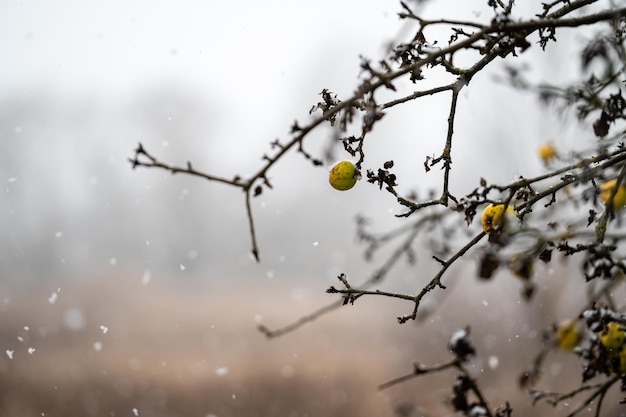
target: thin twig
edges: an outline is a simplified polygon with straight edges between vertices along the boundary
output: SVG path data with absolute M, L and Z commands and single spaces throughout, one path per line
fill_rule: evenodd
M 452 368 L 458 368 L 458 359 L 455 359 L 450 362 L 440 365 L 426 368 L 419 364 L 414 364 L 414 371 L 408 374 L 398 377 L 379 385 L 377 390 L 383 390 L 415 378 L 419 376 L 425 375 L 431 373 L 440 372 L 447 369 Z
M 566 417 L 572 417 L 576 415 L 584 410 L 599 396 L 599 403 L 596 412 L 596 416 L 599 416 L 600 408 L 602 401 L 601 401 L 609 388 L 621 379 L 620 375 L 616 375 L 609 379 L 605 382 L 591 395 L 575 407 Z
M 419 306 L 422 299 L 427 293 L 437 287 L 444 289 L 446 288 L 441 282 L 442 277 L 449 267 L 455 263 L 460 258 L 470 249 L 478 243 L 487 234 L 483 231 L 477 235 L 446 261 L 444 262 L 442 267 L 432 280 L 421 291 L 413 300 L 415 304 L 412 314 L 405 316 L 398 317 L 398 322 L 402 324 L 410 320 L 414 320 L 416 319 Z

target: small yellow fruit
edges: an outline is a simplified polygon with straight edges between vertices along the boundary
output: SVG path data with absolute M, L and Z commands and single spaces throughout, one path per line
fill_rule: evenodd
M 602 345 L 609 350 L 613 351 L 622 348 L 626 339 L 626 329 L 620 324 L 615 322 L 611 322 L 599 333 L 599 338 Z
M 557 156 L 557 153 L 555 148 L 551 144 L 545 143 L 547 144 L 542 144 L 538 149 L 537 151 L 540 158 L 544 163 L 548 163 L 549 162 Z
M 505 204 L 496 204 L 498 205 L 489 204 L 484 210 L 481 217 L 481 222 L 483 230 L 487 233 L 491 233 L 494 229 L 498 229 L 503 232 L 507 231 L 511 231 L 513 225 L 518 221 L 514 210 L 511 206 L 507 206 L 505 217 L 503 215 Z
M 612 192 L 616 185 L 617 181 L 616 179 L 607 181 L 599 186 L 599 196 L 602 201 L 606 204 L 608 201 Z M 626 187 L 621 183 L 614 197 L 613 202 L 613 209 L 616 210 L 622 208 L 626 203 Z
M 568 320 L 560 323 L 556 330 L 555 337 L 556 342 L 557 346 L 561 349 L 570 351 L 577 347 L 581 339 L 581 334 L 580 330 L 581 326 L 579 322 L 575 320 Z
M 331 170 L 329 174 L 329 182 L 332 187 L 338 190 L 344 191 L 351 189 L 355 185 L 359 175 L 358 171 L 353 163 L 349 161 L 340 161 Z

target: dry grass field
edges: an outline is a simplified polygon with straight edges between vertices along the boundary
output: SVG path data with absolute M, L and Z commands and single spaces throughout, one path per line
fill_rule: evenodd
M 4 300 L 0 308 L 0 335 L 3 353 L 0 362 L 0 417 L 151 416 L 219 417 L 274 416 L 300 417 L 365 416 L 445 416 L 454 414 L 447 401 L 454 377 L 452 371 L 413 381 L 380 392 L 375 386 L 410 371 L 413 361 L 434 364 L 449 359 L 445 346 L 449 331 L 469 323 L 479 354 L 470 366 L 495 408 L 510 399 L 516 416 L 543 415 L 554 410 L 546 405 L 531 406 L 527 393 L 516 388 L 516 377 L 538 347 L 538 340 L 532 332 L 520 333 L 520 329 L 535 325 L 527 307 L 513 302 L 509 310 L 492 312 L 485 307 L 502 295 L 497 291 L 486 291 L 481 299 L 466 298 L 462 290 L 447 299 L 441 313 L 420 324 L 397 325 L 393 317 L 404 312 L 402 304 L 372 299 L 331 314 L 279 339 L 268 340 L 255 329 L 259 319 L 269 326 L 280 326 L 328 301 L 325 295 L 297 297 L 278 285 L 252 289 L 217 287 L 174 289 L 165 285 L 115 282 L 103 279 L 69 283 L 51 298 L 52 291 L 35 289 L 13 292 L 3 287 Z M 563 386 L 576 386 L 578 363 L 570 357 L 558 357 L 546 376 L 546 384 L 566 382 Z M 605 400 L 607 415 L 621 415 L 614 396 Z M 564 408 L 555 415 L 566 415 Z

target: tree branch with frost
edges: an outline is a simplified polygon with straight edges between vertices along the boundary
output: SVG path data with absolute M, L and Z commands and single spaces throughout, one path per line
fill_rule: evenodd
M 133 169 L 138 167 L 163 169 L 175 173 L 182 173 L 240 188 L 245 194 L 245 204 L 251 239 L 252 253 L 256 260 L 260 260 L 259 249 L 253 220 L 251 199 L 262 193 L 263 189 L 272 187 L 267 175 L 268 171 L 287 153 L 295 148 L 309 159 L 312 159 L 303 149 L 302 143 L 309 133 L 327 121 L 333 123 L 337 116 L 343 113 L 344 129 L 350 123 L 351 117 L 346 117 L 355 109 L 366 109 L 364 98 L 367 94 L 373 104 L 373 94 L 380 88 L 394 89 L 393 81 L 409 73 L 413 73 L 429 66 L 442 65 L 449 69 L 454 54 L 460 50 L 471 48 L 490 48 L 484 57 L 468 70 L 459 70 L 459 78 L 455 84 L 415 93 L 411 96 L 388 103 L 380 108 L 387 108 L 408 100 L 449 90 L 453 92 L 448 130 L 444 150 L 440 156 L 433 159 L 433 164 L 443 161 L 445 173 L 442 195 L 439 199 L 423 203 L 412 203 L 406 198 L 399 199 L 402 204 L 409 207 L 411 212 L 421 208 L 436 204 L 447 205 L 449 198 L 455 199 L 448 190 L 448 180 L 451 164 L 452 140 L 454 117 L 459 89 L 468 83 L 472 76 L 483 68 L 497 56 L 506 56 L 520 43 L 512 42 L 498 43 L 503 40 L 501 34 L 518 34 L 524 38 L 533 32 L 546 27 L 572 27 L 591 24 L 611 18 L 617 18 L 626 14 L 626 9 L 619 9 L 582 17 L 567 19 L 552 18 L 576 9 L 570 4 L 560 12 L 549 16 L 545 19 L 522 22 L 494 22 L 490 25 L 466 24 L 475 28 L 476 32 L 459 41 L 439 50 L 426 51 L 413 63 L 383 72 L 369 68 L 369 77 L 362 83 L 353 96 L 344 101 L 331 101 L 326 105 L 322 115 L 314 118 L 305 127 L 300 127 L 296 121 L 292 128 L 293 137 L 285 143 L 273 142 L 273 148 L 279 150 L 272 155 L 263 157 L 264 163 L 254 174 L 245 180 L 238 176 L 229 179 L 211 175 L 195 170 L 189 161 L 186 167 L 177 167 L 160 161 L 147 152 L 141 144 L 137 148 L 134 157 L 130 159 Z M 446 24 L 451 25 L 461 23 L 453 21 L 429 21 L 421 20 L 422 28 L 433 24 Z M 361 142 L 361 156 L 359 160 L 359 168 L 364 159 Z M 368 130 L 381 118 L 374 117 Z M 497 34 L 496 38 L 491 38 L 490 34 Z M 490 41 L 479 47 L 486 39 Z M 415 17 L 408 15 L 401 15 L 401 17 Z M 314 164 L 318 165 L 319 161 L 314 159 Z
M 380 296 L 412 303 L 412 313 L 397 318 L 399 323 L 416 320 L 423 297 L 435 289 L 446 289 L 445 277 L 451 267 L 473 250 L 479 250 L 479 278 L 489 279 L 502 265 L 524 282 L 526 299 L 532 295 L 532 272 L 535 261 L 550 262 L 554 251 L 566 257 L 580 254 L 583 258 L 581 272 L 587 282 L 599 278 L 608 283 L 595 293 L 580 318 L 584 317 L 591 333 L 587 347 L 578 347 L 584 360 L 583 381 L 603 374 L 609 378 L 598 385 L 583 385 L 567 394 L 542 393 L 537 396 L 555 404 L 591 390 L 591 394 L 569 414 L 574 415 L 596 402 L 598 416 L 606 391 L 624 376 L 613 355 L 599 344 L 598 335 L 611 322 L 623 325 L 626 321 L 618 312 L 622 307 L 612 296 L 614 286 L 621 284 L 626 273 L 626 257 L 619 249 L 626 236 L 620 232 L 620 210 L 626 203 L 617 205 L 626 174 L 626 129 L 617 129 L 626 119 L 626 101 L 622 95 L 621 75 L 625 67 L 626 8 L 612 8 L 596 13 L 567 17 L 595 0 L 557 0 L 543 4 L 543 12 L 535 18 L 513 21 L 513 1 L 487 0 L 495 13 L 489 23 L 442 19 L 428 20 L 418 17 L 405 3 L 400 18 L 416 20 L 420 27 L 411 42 L 397 45 L 388 58 L 375 65 L 365 58 L 361 60 L 362 77 L 354 93 L 343 101 L 325 88 L 321 93 L 321 101 L 310 109 L 311 118 L 305 125 L 293 124 L 287 141 L 270 141 L 271 152 L 262 156 L 260 166 L 250 177 L 229 179 L 197 171 L 189 161 L 185 167 L 162 162 L 139 145 L 130 161 L 133 168 L 154 168 L 192 176 L 238 188 L 244 192 L 253 257 L 260 260 L 253 216 L 253 198 L 272 186 L 267 173 L 289 152 L 299 153 L 315 165 L 322 165 L 321 161 L 306 151 L 303 145 L 311 132 L 329 124 L 346 152 L 357 160 L 356 167 L 360 172 L 366 161 L 368 135 L 387 112 L 411 101 L 450 92 L 445 138 L 440 154 L 427 157 L 423 167 L 427 171 L 438 165 L 443 172 L 439 196 L 420 199 L 411 193 L 405 196 L 399 189 L 393 160 L 386 161 L 380 169 L 367 169 L 367 182 L 391 194 L 404 211 L 396 217 L 409 218 L 402 227 L 376 236 L 359 229 L 356 234 L 365 245 L 365 258 L 368 262 L 381 247 L 392 251 L 364 282 L 354 286 L 343 272 L 338 278 L 344 288 L 332 286 L 327 291 L 338 299 L 282 327 L 273 330 L 261 324 L 258 329 L 269 338 L 281 336 L 364 296 Z M 598 143 L 593 148 L 558 158 L 560 168 L 546 164 L 550 172 L 529 178 L 523 176 L 504 184 L 491 184 L 481 178 L 479 187 L 469 193 L 453 195 L 449 185 L 452 169 L 456 114 L 460 104 L 459 94 L 475 76 L 499 59 L 511 59 L 531 47 L 531 36 L 536 35 L 541 48 L 556 40 L 557 29 L 581 27 L 607 21 L 612 31 L 608 37 L 617 64 L 602 78 L 590 77 L 577 89 L 546 88 L 542 90 L 576 105 L 581 119 L 595 112 L 599 114 L 592 127 Z M 492 411 L 477 384 L 462 364 L 473 353 L 467 331 L 454 335 L 448 346 L 455 356 L 451 362 L 431 367 L 414 365 L 413 372 L 380 385 L 382 390 L 418 376 L 453 369 L 460 372 L 453 386 L 452 406 L 466 415 L 511 416 L 510 406 Z M 441 251 L 428 246 L 438 267 L 417 293 L 406 294 L 373 287 L 381 284 L 402 258 L 415 263 L 417 238 L 435 227 L 441 234 Z M 396 90 L 403 80 L 419 85 L 425 73 L 433 67 L 440 67 L 453 82 L 409 92 Z M 482 232 L 460 228 L 460 222 L 470 226 L 480 206 L 500 207 L 500 216 L 506 216 L 511 208 L 513 218 L 493 227 L 494 216 L 481 216 Z M 451 35 L 447 47 L 427 43 L 424 30 L 439 25 L 450 27 Z M 592 203 L 587 213 L 575 212 L 572 219 L 562 219 L 553 209 L 564 206 L 578 208 L 581 203 Z M 555 344 L 546 344 L 525 378 L 532 382 L 548 352 Z M 600 58 L 611 64 L 609 54 L 587 45 L 583 65 Z M 469 52 L 474 61 L 466 68 L 456 66 L 459 51 Z M 378 105 L 379 93 L 382 89 L 391 95 L 389 101 Z M 456 223 L 442 222 L 442 217 L 461 212 L 466 217 L 455 216 Z M 505 232 L 507 221 L 514 221 L 518 228 Z M 540 210 L 548 214 L 547 219 L 531 214 Z M 490 238 L 484 246 L 478 247 L 486 235 Z M 606 184 L 616 184 L 607 193 Z M 602 299 L 608 307 L 597 307 Z M 522 237 L 524 247 L 515 240 Z M 603 203 L 600 213 L 597 199 Z

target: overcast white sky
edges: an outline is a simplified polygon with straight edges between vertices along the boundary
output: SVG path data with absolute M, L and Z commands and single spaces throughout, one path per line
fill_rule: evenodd
M 169 78 L 197 85 L 199 89 L 222 88 L 228 83 L 271 81 L 298 66 L 300 61 L 320 49 L 339 49 L 344 44 L 361 42 L 361 52 L 375 52 L 380 34 L 387 31 L 391 34 L 396 23 L 397 2 L 351 1 L 334 2 L 330 1 L 262 1 L 235 2 L 223 1 L 118 1 L 108 2 L 86 1 L 8 1 L 1 4 L 0 50 L 8 65 L 2 65 L 1 87 L 14 87 L 18 81 L 41 84 L 53 84 L 56 88 L 83 91 L 99 90 L 125 92 L 142 85 Z

